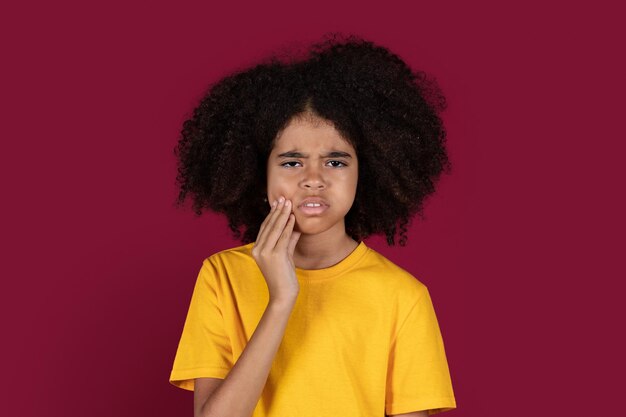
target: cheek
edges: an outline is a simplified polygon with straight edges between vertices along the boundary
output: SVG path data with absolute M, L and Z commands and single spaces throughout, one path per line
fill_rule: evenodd
M 294 188 L 293 179 L 288 176 L 280 175 L 280 172 L 275 172 L 271 170 L 268 170 L 267 183 L 267 188 L 268 200 L 271 199 L 270 204 L 275 198 L 276 200 L 282 195 L 288 199 L 292 199 L 295 194 Z
M 344 178 L 345 192 L 348 194 L 355 194 L 358 186 L 358 175 L 355 173 L 350 173 L 350 175 L 348 175 Z

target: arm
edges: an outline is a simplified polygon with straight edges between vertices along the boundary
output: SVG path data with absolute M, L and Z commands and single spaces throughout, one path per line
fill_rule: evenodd
M 256 329 L 241 355 L 225 379 L 213 390 L 199 388 L 207 398 L 200 398 L 194 402 L 194 416 L 199 417 L 227 416 L 238 417 L 250 417 L 260 397 L 268 376 L 272 363 L 282 339 L 296 299 L 296 297 L 283 302 L 270 301 Z M 210 385 L 205 380 L 202 385 Z
M 274 202 L 270 212 L 260 227 L 259 234 L 251 253 L 260 269 L 267 284 L 270 296 L 268 305 L 254 332 L 239 358 L 222 383 L 212 392 L 208 392 L 208 398 L 198 400 L 199 405 L 195 410 L 196 417 L 250 417 L 262 393 L 273 361 L 284 335 L 288 321 L 299 293 L 299 285 L 295 272 L 295 265 L 293 261 L 293 252 L 301 232 L 294 232 L 295 216 L 291 214 L 291 202 L 281 197 L 280 202 Z M 205 380 L 203 388 L 208 384 Z

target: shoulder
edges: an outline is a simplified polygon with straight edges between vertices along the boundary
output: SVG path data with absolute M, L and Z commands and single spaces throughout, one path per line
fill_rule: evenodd
M 391 288 L 397 295 L 401 297 L 405 296 L 410 299 L 415 299 L 421 296 L 428 291 L 426 286 L 420 279 L 379 252 L 372 248 L 368 247 L 368 252 L 365 260 L 360 266 L 382 281 L 386 286 Z
M 247 244 L 234 247 L 218 251 L 203 259 L 200 271 L 200 276 L 203 281 L 213 282 L 222 280 L 234 275 L 241 273 L 247 273 L 252 269 L 256 268 L 256 263 L 251 254 L 251 250 L 254 242 Z
M 254 261 L 251 252 L 254 242 L 252 242 L 247 244 L 229 248 L 214 253 L 204 259 L 203 263 L 206 264 L 208 263 L 217 266 L 227 266 L 248 261 Z

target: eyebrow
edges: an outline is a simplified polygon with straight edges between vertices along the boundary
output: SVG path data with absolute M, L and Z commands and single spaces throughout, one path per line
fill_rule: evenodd
M 277 158 L 308 158 L 308 155 L 294 150 L 291 151 L 285 152 L 278 155 L 277 154 Z M 336 157 L 353 158 L 349 153 L 333 150 L 335 151 L 331 151 L 324 155 L 319 156 L 323 158 L 332 157 Z

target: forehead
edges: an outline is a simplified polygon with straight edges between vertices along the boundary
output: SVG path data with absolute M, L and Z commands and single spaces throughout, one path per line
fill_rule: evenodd
M 277 137 L 274 145 L 273 152 L 279 152 L 293 149 L 302 150 L 328 150 L 332 149 L 339 150 L 353 150 L 352 145 L 342 137 L 340 133 L 335 129 L 331 122 L 318 118 L 312 119 L 308 117 L 306 118 L 294 118 Z

